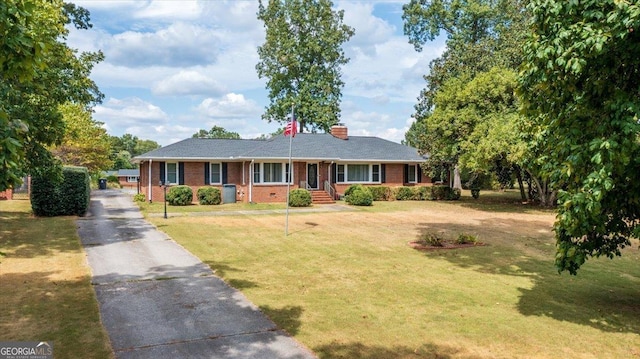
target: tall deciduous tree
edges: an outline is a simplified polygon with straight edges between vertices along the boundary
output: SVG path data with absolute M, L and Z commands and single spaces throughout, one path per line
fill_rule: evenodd
M 637 179 L 640 172 L 640 3 L 627 1 L 603 0 L 586 1 L 532 0 L 528 8 L 533 13 L 532 34 L 525 47 L 526 60 L 521 81 L 524 103 L 531 120 L 532 135 L 541 150 L 539 160 L 555 188 L 560 190 L 558 198 L 559 205 L 555 230 L 557 242 L 556 266 L 560 272 L 566 270 L 574 275 L 589 257 L 605 255 L 611 257 L 622 254 L 620 249 L 630 244 L 629 237 L 640 237 L 640 183 Z
M 268 121 L 286 122 L 293 106 L 302 131 L 320 129 L 326 131 L 333 125 L 339 122 L 340 112 L 341 91 L 344 84 L 341 78 L 341 66 L 349 62 L 340 46 L 354 35 L 354 29 L 343 23 L 343 11 L 334 11 L 330 0 L 268 0 L 267 6 L 260 0 L 259 4 L 258 19 L 263 20 L 266 31 L 265 43 L 257 49 L 261 61 L 256 66 L 259 77 L 267 79 L 270 103 L 262 117 Z
M 239 134 L 235 132 L 229 131 L 219 126 L 214 126 L 208 131 L 201 129 L 196 133 L 192 135 L 192 138 L 208 138 L 229 139 L 239 139 L 241 138 Z
M 478 0 L 466 1 L 444 0 L 412 0 L 403 7 L 404 31 L 418 52 L 426 42 L 435 40 L 442 32 L 446 35 L 447 50 L 430 64 L 430 72 L 424 76 L 427 85 L 418 98 L 414 115 L 415 121 L 405 136 L 406 142 L 431 156 L 430 161 L 432 171 L 439 168 L 438 163 L 454 168 L 461 159 L 463 167 L 475 173 L 486 172 L 488 167 L 513 168 L 516 174 L 520 174 L 520 166 L 514 162 L 503 163 L 507 159 L 521 156 L 503 152 L 499 157 L 503 159 L 498 162 L 495 152 L 478 152 L 482 148 L 499 148 L 506 138 L 515 142 L 513 134 L 506 133 L 504 138 L 498 134 L 509 126 L 516 128 L 515 103 L 513 90 L 513 75 L 521 61 L 521 40 L 524 36 L 526 14 L 521 0 Z M 507 123 L 496 123 L 490 132 L 491 136 L 471 137 L 478 133 L 474 127 L 481 124 L 481 129 L 490 129 L 484 122 L 498 119 L 498 116 L 505 116 Z M 485 95 L 485 99 L 474 98 L 473 88 Z M 512 79 L 510 86 L 504 80 L 505 76 Z M 494 89 L 483 87 L 483 84 L 495 85 Z M 498 95 L 499 90 L 507 91 Z M 494 140 L 495 144 L 487 143 Z
M 157 142 L 150 140 L 142 140 L 132 134 L 126 133 L 119 137 L 115 136 L 110 136 L 111 150 L 111 159 L 113 162 L 113 169 L 130 169 L 137 168 L 135 164 L 131 162 L 131 158 L 162 147 Z
M 64 123 L 58 106 L 67 102 L 77 103 L 87 107 L 102 100 L 102 95 L 88 76 L 95 63 L 102 60 L 102 53 L 77 53 L 66 45 L 65 41 L 68 31 L 64 26 L 73 22 L 77 28 L 88 28 L 88 13 L 75 6 L 66 5 L 60 0 L 35 0 L 31 1 L 7 0 L 0 4 L 0 190 L 20 184 L 22 176 L 28 173 L 44 172 L 58 176 L 60 172 L 55 160 L 47 148 L 52 145 L 59 144 L 64 134 Z
M 92 119 L 92 113 L 81 105 L 77 104 L 68 103 L 61 106 L 60 110 L 63 116 L 65 127 L 65 132 L 64 137 L 60 145 L 53 147 L 51 151 L 63 164 L 68 165 L 82 166 L 87 168 L 90 173 L 96 173 L 111 168 L 113 163 L 110 159 L 111 145 L 109 138 L 101 123 Z

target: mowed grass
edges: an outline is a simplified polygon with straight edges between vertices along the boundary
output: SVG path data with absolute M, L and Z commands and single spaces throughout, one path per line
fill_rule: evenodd
M 356 208 L 349 212 L 292 214 L 289 220 L 290 236 L 284 237 L 284 215 L 254 215 L 160 218 L 150 220 L 204 261 L 231 285 L 239 289 L 279 325 L 322 358 L 640 358 L 640 274 L 638 242 L 625 251 L 622 258 L 589 260 L 577 276 L 559 275 L 554 267 L 553 213 L 517 203 L 517 196 L 485 196 L 478 201 L 465 197 L 459 202 L 375 202 L 374 207 Z M 475 234 L 485 246 L 454 250 L 419 252 L 406 245 L 429 231 L 452 237 L 460 233 Z
M 90 283 L 90 271 L 76 231 L 76 226 L 72 217 L 36 218 L 31 215 L 29 200 L 0 201 L 0 341 L 52 341 L 54 348 L 54 357 L 59 358 L 113 358 L 107 334 L 101 325 L 97 301 Z

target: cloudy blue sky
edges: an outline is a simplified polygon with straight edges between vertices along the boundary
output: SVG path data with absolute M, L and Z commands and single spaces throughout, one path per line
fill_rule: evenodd
M 103 103 L 95 108 L 94 118 L 104 123 L 109 133 L 118 137 L 127 132 L 144 139 L 154 140 L 164 146 L 189 137 L 199 129 L 208 129 L 216 125 L 238 133 L 244 138 L 253 138 L 276 131 L 279 125 L 261 120 L 261 115 L 268 104 L 265 80 L 258 77 L 254 67 L 258 61 L 257 47 L 264 42 L 263 23 L 257 19 L 258 0 L 208 0 L 198 1 L 86 0 L 73 2 L 90 10 L 94 28 L 89 30 L 71 30 L 68 44 L 80 50 L 103 50 L 106 60 L 95 67 L 92 77 L 105 95 Z M 402 1 L 372 1 L 334 0 L 335 7 L 345 11 L 344 22 L 355 29 L 355 36 L 343 46 L 350 61 L 343 69 L 344 82 L 341 119 L 352 135 L 376 136 L 400 143 L 411 123 L 411 116 L 416 99 L 425 83 L 422 77 L 428 70 L 428 63 L 443 52 L 445 46 L 443 38 L 426 46 L 421 53 L 415 51 L 402 33 Z

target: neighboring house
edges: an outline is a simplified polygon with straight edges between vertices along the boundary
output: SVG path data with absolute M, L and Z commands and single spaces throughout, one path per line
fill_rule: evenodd
M 123 188 L 137 189 L 140 176 L 140 169 L 119 169 L 116 175 L 118 179 L 119 183 Z
M 160 182 L 172 185 L 189 185 L 196 194 L 198 188 L 205 186 L 217 186 L 223 190 L 223 199 L 231 187 L 235 194 L 235 200 L 246 202 L 286 202 L 290 138 L 283 135 L 267 140 L 206 139 L 190 138 L 135 157 L 133 161 L 139 163 L 141 192 L 151 201 L 163 201 L 163 191 Z M 293 167 L 290 189 L 305 188 L 313 191 L 315 202 L 324 193 L 336 200 L 351 184 L 401 186 L 432 183 L 429 177 L 423 175 L 419 165 L 425 161 L 416 149 L 376 137 L 349 136 L 346 126 L 332 126 L 331 134 L 316 134 L 298 133 L 292 140 L 291 156 Z

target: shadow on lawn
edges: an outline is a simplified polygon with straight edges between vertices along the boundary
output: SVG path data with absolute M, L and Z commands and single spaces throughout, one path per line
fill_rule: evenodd
M 257 287 L 257 284 L 251 281 L 242 279 L 236 279 L 228 278 L 228 273 L 233 272 L 244 272 L 244 270 L 238 269 L 227 264 L 223 262 L 209 260 L 203 262 L 207 265 L 212 269 L 215 275 L 221 278 L 228 284 L 234 288 L 240 290 Z
M 73 235 L 73 231 L 65 228 L 61 230 L 70 235 L 60 236 L 60 230 L 52 230 L 52 228 L 63 226 L 68 226 L 73 228 L 74 224 L 72 222 L 62 221 L 58 218 L 40 217 L 34 217 L 30 214 L 22 212 L 6 212 L 2 211 L 0 214 L 0 252 L 8 257 L 23 258 L 31 258 L 41 256 L 47 256 L 57 252 L 77 251 L 79 248 L 79 244 L 77 240 Z
M 456 357 L 460 354 L 460 350 L 456 348 L 428 343 L 416 348 L 411 348 L 404 346 L 396 346 L 391 348 L 379 346 L 366 346 L 361 343 L 356 342 L 347 344 L 339 343 L 334 343 L 317 347 L 313 349 L 320 359 L 347 358 L 377 359 L 398 358 L 406 359 L 413 358 L 433 358 L 444 359 Z
M 517 307 L 523 315 L 543 316 L 587 326 L 608 332 L 628 332 L 640 334 L 640 291 L 637 284 L 640 279 L 640 272 L 631 264 L 613 266 L 609 260 L 587 262 L 576 277 L 566 274 L 558 275 L 553 262 L 555 252 L 552 234 L 539 234 L 532 233 L 532 237 L 524 237 L 520 228 L 526 224 L 514 219 L 509 227 L 505 227 L 503 221 L 490 219 L 481 221 L 480 225 L 453 225 L 449 223 L 424 223 L 419 225 L 419 237 L 428 232 L 463 233 L 477 233 L 479 227 L 485 234 L 481 240 L 489 246 L 472 248 L 426 252 L 425 256 L 443 259 L 463 268 L 469 268 L 481 273 L 528 277 L 533 283 L 532 289 L 518 288 L 521 294 Z M 513 239 L 492 241 L 489 234 L 491 230 L 503 237 L 511 231 Z
M 301 325 L 301 316 L 304 310 L 301 306 L 286 306 L 279 309 L 273 308 L 267 305 L 264 305 L 259 307 L 264 314 L 265 314 L 282 329 L 292 335 L 296 335 L 298 332 Z

